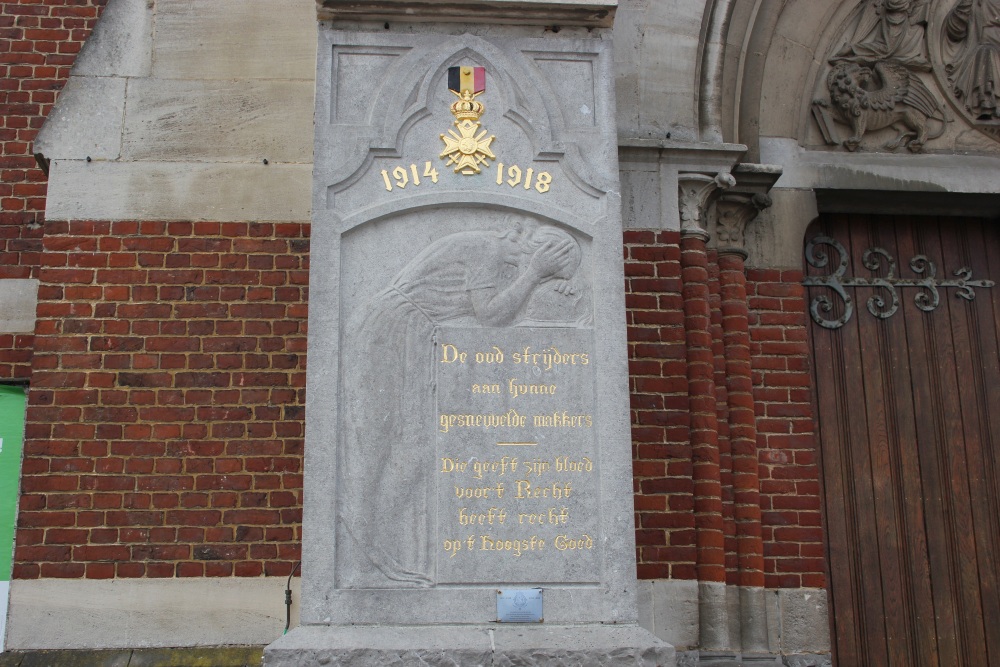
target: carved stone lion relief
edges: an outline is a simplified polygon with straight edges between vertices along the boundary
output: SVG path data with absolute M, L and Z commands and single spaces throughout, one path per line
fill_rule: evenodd
M 859 147 L 865 134 L 889 128 L 896 131 L 882 146 L 885 150 L 895 150 L 904 146 L 912 152 L 922 152 L 928 140 L 935 139 L 943 134 L 948 118 L 943 105 L 923 80 L 932 69 L 927 50 L 928 0 L 866 0 L 829 61 L 831 68 L 826 78 L 827 98 L 815 99 L 813 113 L 828 144 L 840 144 L 852 152 Z M 850 135 L 841 141 L 837 123 L 850 127 Z
M 999 147 L 985 136 L 1000 140 L 1000 110 L 997 103 L 997 87 L 1000 80 L 1000 0 L 862 0 L 835 42 L 817 85 L 817 95 L 811 109 L 825 143 L 850 150 L 908 150 L 917 154 L 929 147 L 938 150 L 970 149 L 994 151 Z

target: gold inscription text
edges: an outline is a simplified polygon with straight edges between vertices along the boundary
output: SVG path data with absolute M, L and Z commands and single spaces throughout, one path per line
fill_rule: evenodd
M 459 510 L 459 523 L 462 525 L 485 525 L 487 524 L 492 525 L 495 523 L 503 524 L 507 517 L 506 510 L 495 507 L 491 507 L 485 512 L 471 512 L 464 507 Z
M 577 538 L 571 538 L 566 535 L 560 535 L 555 538 L 554 545 L 560 551 L 584 549 L 593 549 L 593 540 L 588 534 L 584 534 Z
M 530 539 L 494 539 L 489 535 L 481 535 L 480 551 L 504 551 L 512 553 L 516 557 L 520 557 L 523 552 L 541 550 L 545 549 L 545 541 L 533 535 Z
M 520 415 L 516 410 L 512 409 L 502 414 L 441 414 L 439 420 L 439 432 L 446 433 L 455 428 L 524 428 L 528 417 Z
M 520 499 L 531 498 L 547 498 L 558 499 L 567 498 L 571 497 L 572 487 L 571 483 L 559 483 L 555 482 L 550 485 L 541 486 L 532 484 L 529 480 L 519 480 L 516 484 L 516 498 Z
M 494 497 L 502 500 L 505 490 L 503 483 L 499 483 L 494 486 L 478 487 L 463 487 L 455 486 L 455 493 L 457 498 L 480 499 L 488 499 Z
M 554 395 L 557 388 L 555 384 L 530 384 L 520 383 L 515 377 L 508 380 L 508 389 L 511 396 L 515 398 L 524 395 Z
M 568 521 L 568 507 L 563 507 L 558 510 L 554 507 L 549 509 L 547 514 L 543 512 L 535 513 L 518 513 L 518 523 L 534 525 L 547 523 L 552 524 L 566 524 Z

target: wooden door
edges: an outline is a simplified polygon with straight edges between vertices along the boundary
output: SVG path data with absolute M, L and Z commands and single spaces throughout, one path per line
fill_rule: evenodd
M 811 343 L 824 495 L 831 602 L 831 624 L 836 664 L 842 666 L 1000 666 L 1000 289 L 990 284 L 1000 280 L 1000 225 L 974 219 L 827 215 L 806 235 L 807 291 L 811 307 Z

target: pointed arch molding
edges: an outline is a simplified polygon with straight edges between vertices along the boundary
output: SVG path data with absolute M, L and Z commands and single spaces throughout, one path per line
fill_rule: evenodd
M 313 204 L 329 210 L 335 198 L 350 199 L 352 189 L 378 159 L 389 165 L 415 146 L 432 168 L 442 171 L 449 168 L 439 156 L 443 146 L 439 136 L 455 126 L 448 107 L 455 98 L 447 91 L 447 68 L 461 64 L 487 68 L 486 110 L 480 121 L 482 129 L 495 136 L 497 160 L 475 178 L 496 181 L 496 167 L 500 162 L 548 169 L 564 191 L 593 204 L 610 189 L 616 175 L 600 171 L 590 153 L 615 148 L 603 145 L 593 120 L 608 102 L 597 95 L 592 104 L 571 108 L 563 101 L 565 85 L 589 86 L 591 91 L 602 77 L 610 76 L 610 63 L 583 48 L 574 53 L 551 52 L 532 40 L 494 42 L 467 33 L 444 40 L 413 40 L 413 36 L 373 34 L 370 43 L 360 44 L 339 33 L 331 33 L 321 48 L 330 49 L 329 72 L 319 74 L 317 92 L 321 99 L 317 121 L 351 128 L 350 139 L 330 142 L 317 132 L 316 166 L 328 184 L 324 198 Z M 370 87 L 361 106 L 340 101 L 358 97 L 357 87 Z M 352 95 L 342 94 L 349 87 Z

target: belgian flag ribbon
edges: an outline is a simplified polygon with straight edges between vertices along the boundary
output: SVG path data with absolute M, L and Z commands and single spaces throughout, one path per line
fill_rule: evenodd
M 459 66 L 453 66 L 448 69 L 448 85 L 450 90 L 459 95 L 464 92 L 468 91 L 475 96 L 485 91 L 485 67 Z

